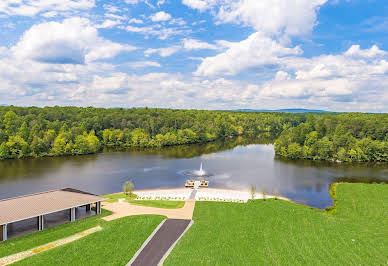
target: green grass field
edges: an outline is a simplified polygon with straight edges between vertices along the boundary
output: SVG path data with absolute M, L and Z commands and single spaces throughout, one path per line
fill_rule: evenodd
M 131 197 L 128 196 L 123 193 L 113 193 L 115 194 L 110 194 L 104 195 L 102 196 L 108 199 L 106 201 L 111 203 L 119 201 L 117 200 L 122 198 L 126 199 L 124 200 L 132 204 L 137 205 L 150 207 L 161 208 L 171 209 L 182 208 L 186 202 L 182 201 L 176 201 L 156 200 L 133 200 L 137 197 L 133 194 L 135 196 Z
M 4 242 L 0 242 L 0 258 L 6 256 L 23 251 L 33 248 L 37 246 L 45 244 L 55 240 L 70 236 L 88 229 L 93 227 L 99 225 L 103 226 L 104 222 L 101 218 L 111 214 L 111 212 L 102 209 L 102 215 L 97 216 L 93 216 L 83 219 L 78 220 L 72 223 L 68 223 L 50 228 L 41 231 L 11 239 Z
M 336 207 L 327 212 L 286 201 L 273 199 L 250 201 L 246 204 L 215 202 L 197 202 L 194 214 L 194 224 L 187 232 L 166 260 L 165 265 L 388 265 L 388 185 L 376 184 L 338 184 L 334 190 Z M 55 227 L 39 232 L 13 239 L 0 244 L 0 257 L 16 253 L 65 237 L 72 235 L 98 225 L 102 226 L 103 230 L 71 243 L 33 256 L 16 263 L 18 265 L 125 265 L 160 222 L 166 217 L 160 216 L 145 215 L 128 217 L 108 222 L 102 220 L 100 215 Z M 111 214 L 103 209 L 103 216 Z
M 140 215 L 138 216 L 131 216 L 108 222 L 100 221 L 103 230 L 92 234 L 79 240 L 41 253 L 27 258 L 12 265 L 126 265 L 148 237 L 162 220 L 166 218 L 162 216 Z
M 174 209 L 181 208 L 184 206 L 185 202 L 183 201 L 172 201 L 154 200 L 129 200 L 128 202 L 135 205 L 139 205 L 143 206 L 159 208 Z
M 131 197 L 128 196 L 130 195 L 126 195 L 123 193 L 115 193 L 111 194 L 108 194 L 101 196 L 107 199 L 106 201 L 111 203 L 119 201 L 117 200 L 122 198 L 126 199 L 135 199 L 136 197 L 135 193 L 134 195 L 133 193 Z
M 380 184 L 338 184 L 336 190 L 337 208 L 329 213 L 310 208 L 306 206 L 281 200 L 263 200 L 250 201 L 246 204 L 231 203 L 197 202 L 194 215 L 194 224 L 180 241 L 166 260 L 165 265 L 388 265 L 388 186 Z

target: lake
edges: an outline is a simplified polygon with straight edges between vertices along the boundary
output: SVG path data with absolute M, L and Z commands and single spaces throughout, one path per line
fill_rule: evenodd
M 50 157 L 44 158 L 0 161 L 0 199 L 66 187 L 70 187 L 100 194 L 118 192 L 122 190 L 122 184 L 131 178 L 136 189 L 142 189 L 166 187 L 183 187 L 188 177 L 184 174 L 189 171 L 198 170 L 202 161 L 204 170 L 213 175 L 207 178 L 210 182 L 210 187 L 248 189 L 251 184 L 255 184 L 259 192 L 265 187 L 270 194 L 274 189 L 278 189 L 281 195 L 300 203 L 319 208 L 323 208 L 333 203 L 328 191 L 330 184 L 341 178 L 355 178 L 372 177 L 375 181 L 388 180 L 388 164 L 341 164 L 325 162 L 307 161 L 292 161 L 275 158 L 274 150 L 270 140 L 264 138 L 254 139 L 238 137 L 205 144 L 178 146 L 159 149 L 141 150 L 109 151 L 92 155 L 61 157 Z

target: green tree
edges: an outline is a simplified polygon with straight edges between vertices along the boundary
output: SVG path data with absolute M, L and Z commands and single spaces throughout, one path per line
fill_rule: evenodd
M 125 195 L 129 195 L 130 199 L 132 197 L 132 193 L 133 191 L 134 185 L 131 179 L 130 181 L 126 181 L 123 186 L 123 191 Z
M 294 159 L 301 158 L 302 154 L 302 149 L 300 145 L 294 142 L 289 145 L 288 148 L 287 154 L 289 158 Z
M 18 135 L 24 139 L 24 140 L 28 141 L 29 135 L 29 129 L 27 123 L 28 122 L 23 122 L 20 128 L 19 127 Z
M 3 122 L 8 135 L 13 135 L 16 133 L 19 123 L 19 116 L 17 115 L 12 111 L 8 111 L 4 116 L 4 118 Z
M 10 152 L 12 158 L 21 158 L 26 156 L 27 154 L 28 156 L 28 148 L 29 148 L 27 143 L 24 139 L 19 136 L 10 136 L 8 142 L 5 144 L 7 145 Z
M 251 185 L 250 187 L 251 199 L 254 200 L 255 199 L 256 191 L 256 186 L 255 185 Z

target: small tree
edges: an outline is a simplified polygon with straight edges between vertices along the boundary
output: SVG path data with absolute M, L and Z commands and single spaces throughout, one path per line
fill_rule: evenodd
M 275 200 L 277 200 L 279 196 L 279 192 L 277 188 L 276 190 L 275 188 L 274 193 Z
M 256 186 L 255 185 L 251 185 L 250 187 L 250 191 L 252 200 L 255 199 L 256 190 Z
M 265 186 L 263 186 L 262 189 L 262 195 L 264 200 L 266 200 L 267 191 L 267 187 Z
M 123 191 L 125 195 L 130 195 L 128 196 L 132 197 L 132 194 L 134 186 L 133 182 L 130 180 L 131 181 L 126 181 L 123 186 Z

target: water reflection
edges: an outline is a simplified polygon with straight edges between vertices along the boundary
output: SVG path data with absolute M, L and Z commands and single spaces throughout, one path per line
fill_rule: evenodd
M 279 190 L 281 195 L 288 197 L 298 202 L 321 208 L 331 205 L 332 201 L 328 192 L 329 185 L 340 178 L 355 178 L 370 177 L 388 180 L 388 172 L 385 164 L 340 164 L 323 162 L 303 161 L 292 161 L 275 158 L 272 140 L 265 135 L 258 138 L 240 138 L 226 139 L 206 144 L 171 147 L 160 149 L 108 151 L 95 155 L 18 160 L 0 161 L 0 198 L 4 198 L 58 188 L 71 187 L 100 194 L 120 191 L 123 183 L 129 179 L 133 180 L 135 187 L 139 189 L 165 187 L 183 187 L 187 178 L 184 173 L 188 171 L 197 170 L 202 161 L 206 170 L 214 175 L 209 178 L 211 187 L 248 188 L 250 184 L 255 184 L 259 191 L 265 186 L 270 193 L 275 189 Z

